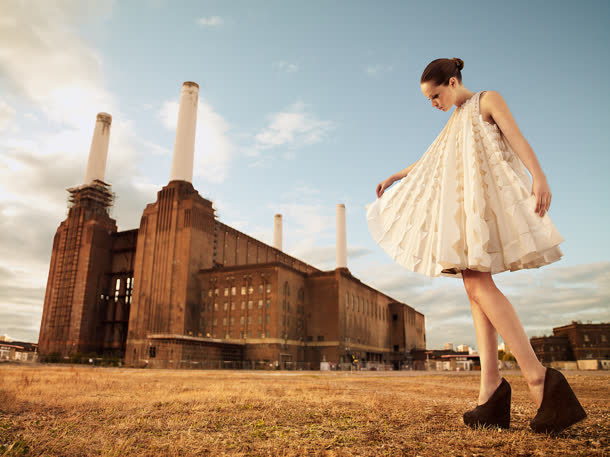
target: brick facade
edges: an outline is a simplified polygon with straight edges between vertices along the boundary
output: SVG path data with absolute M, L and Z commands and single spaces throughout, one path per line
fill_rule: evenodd
M 157 201 L 145 207 L 138 229 L 120 232 L 102 204 L 93 211 L 84 203 L 75 204 L 55 235 L 39 342 L 40 355 L 57 352 L 63 355 L 92 351 L 107 355 L 119 355 L 127 366 L 212 368 L 239 362 L 241 367 L 319 368 L 321 362 L 350 363 L 353 359 L 391 363 L 397 368 L 409 359 L 411 350 L 426 348 L 425 319 L 421 313 L 361 282 L 346 268 L 323 271 L 216 220 L 211 202 L 199 195 L 190 182 L 174 180 L 158 191 Z

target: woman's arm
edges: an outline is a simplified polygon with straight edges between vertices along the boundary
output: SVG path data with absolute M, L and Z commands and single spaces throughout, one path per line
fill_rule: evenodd
M 487 91 L 483 100 L 485 107 L 509 142 L 511 147 L 517 154 L 529 171 L 533 178 L 532 193 L 536 198 L 536 205 L 535 212 L 542 217 L 548 210 L 550 206 L 552 195 L 545 175 L 532 148 L 525 139 L 510 112 L 506 103 L 501 95 L 495 91 Z
M 505 101 L 501 95 L 495 91 L 486 91 L 481 102 L 485 106 L 485 110 L 490 113 L 495 122 L 509 142 L 511 147 L 517 154 L 529 171 L 533 178 L 539 178 L 546 177 L 542 169 L 532 148 L 522 134 Z M 484 106 L 481 106 L 481 111 L 483 111 Z
M 408 167 L 396 173 L 389 178 L 393 180 L 394 181 L 399 180 L 405 177 L 419 161 L 421 158 Z

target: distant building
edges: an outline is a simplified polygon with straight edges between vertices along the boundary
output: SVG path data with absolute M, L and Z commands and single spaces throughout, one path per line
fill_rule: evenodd
M 0 361 L 16 361 L 33 362 L 37 360 L 38 356 L 38 344 L 34 343 L 15 341 L 6 341 L 11 339 L 7 338 L 0 341 Z
M 448 343 L 450 342 L 443 344 L 443 350 L 448 350 L 452 351 L 453 349 L 453 343 Z
M 564 326 L 553 328 L 553 336 L 530 337 L 531 344 L 536 354 L 541 362 L 568 361 L 584 360 L 589 359 L 596 360 L 610 360 L 610 323 L 584 324 L 579 321 L 572 321 L 572 323 Z
M 121 358 L 125 366 L 170 368 L 261 367 L 319 369 L 321 362 L 350 364 L 354 361 L 392 365 L 397 368 L 410 361 L 410 349 L 426 347 L 424 314 L 360 281 L 347 269 L 345 205 L 337 204 L 336 268 L 325 272 L 282 251 L 281 215 L 275 215 L 273 247 L 217 220 L 212 201 L 202 197 L 192 185 L 192 175 L 198 84 L 186 81 L 182 89 L 170 182 L 157 192 L 157 201 L 146 205 L 137 229 L 118 232 L 116 221 L 108 214 L 115 197 L 104 179 L 111 115 L 98 113 L 84 184 L 69 189 L 69 211 L 54 237 L 39 340 L 41 357 L 93 353 Z
M 410 352 L 413 358 L 412 365 L 414 369 L 421 370 L 453 371 L 460 370 L 468 371 L 469 370 L 480 370 L 480 359 L 477 353 L 472 354 L 467 351 L 456 352 L 451 349 L 433 350 L 421 349 L 415 349 Z
M 469 352 L 470 350 L 470 349 L 469 345 L 461 344 L 456 347 L 456 352 Z

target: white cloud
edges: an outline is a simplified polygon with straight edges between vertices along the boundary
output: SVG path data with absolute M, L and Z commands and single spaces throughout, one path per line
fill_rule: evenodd
M 197 20 L 197 23 L 202 26 L 211 27 L 219 26 L 224 24 L 224 20 L 221 17 L 217 16 L 211 16 L 209 17 L 202 17 Z
M 230 126 L 221 115 L 215 112 L 212 106 L 199 95 L 195 141 L 194 176 L 200 176 L 212 183 L 222 183 L 226 179 L 235 149 L 234 145 L 230 139 L 228 133 Z M 164 126 L 170 130 L 175 131 L 177 124 L 179 105 L 179 100 L 163 102 L 159 115 Z
M 274 68 L 287 73 L 297 72 L 299 68 L 297 64 L 292 63 L 284 61 L 278 61 L 273 63 Z
M 254 149 L 258 151 L 279 146 L 285 146 L 298 147 L 319 142 L 324 138 L 333 127 L 332 122 L 319 120 L 312 114 L 307 112 L 304 103 L 299 101 L 295 103 L 285 110 L 268 116 L 269 125 L 262 131 L 255 135 L 255 144 Z
M 389 72 L 393 69 L 393 65 L 387 65 L 377 64 L 375 65 L 369 65 L 365 67 L 365 71 L 368 75 L 372 76 L 376 76 Z
M 98 53 L 79 38 L 77 31 L 80 27 L 104 17 L 112 7 L 112 2 L 46 1 L 36 3 L 34 8 L 29 2 L 0 2 L 0 40 L 3 44 L 0 54 L 0 70 L 13 98 L 26 100 L 29 112 L 21 120 L 40 119 L 51 128 L 20 133 L 26 130 L 19 125 L 20 119 L 3 106 L 4 119 L 11 118 L 10 122 L 17 130 L 4 131 L 0 138 L 0 220 L 0 269 L 13 272 L 0 278 L 0 332 L 32 341 L 37 340 L 54 233 L 67 214 L 67 188 L 82 183 L 97 113 L 103 111 L 113 114 L 106 175 L 118 199 L 110 213 L 117 221 L 121 230 L 138 226 L 141 213 L 147 203 L 155 200 L 157 190 L 138 174 L 138 158 L 156 149 L 150 144 L 133 136 L 133 123 L 120 114 L 118 101 L 103 85 L 103 63 Z
M 610 318 L 610 261 L 572 266 L 546 266 L 542 268 L 502 273 L 494 276 L 494 281 L 515 308 L 528 337 L 552 334 L 552 328 L 568 324 L 573 320 L 608 322 Z M 392 262 L 373 266 L 368 259 L 365 267 L 353 270 L 362 281 L 395 298 L 406 303 L 425 315 L 428 348 L 440 349 L 443 343 L 466 344 L 476 347 L 476 335 L 469 302 L 461 279 L 454 279 L 441 277 L 432 279 L 409 271 Z M 581 288 L 584 281 L 586 288 Z
M 0 132 L 7 129 L 12 122 L 15 116 L 16 112 L 14 108 L 6 103 L 0 100 Z
M 75 128 L 88 128 L 87 122 L 100 111 L 112 112 L 115 102 L 107 91 L 103 89 L 100 78 L 103 63 L 100 55 L 76 37 L 76 30 L 84 19 L 105 17 L 112 9 L 112 2 L 82 2 L 76 0 L 36 3 L 34 8 L 30 2 L 0 2 L 0 17 L 5 18 L 0 24 L 0 40 L 3 44 L 0 56 L 0 67 L 7 80 L 16 90 L 37 104 L 49 120 Z

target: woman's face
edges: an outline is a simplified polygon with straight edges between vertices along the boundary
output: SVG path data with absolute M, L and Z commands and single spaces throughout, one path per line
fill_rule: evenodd
M 432 106 L 443 111 L 447 111 L 454 103 L 453 98 L 451 80 L 448 86 L 437 86 L 432 82 L 426 82 L 420 85 L 423 95 L 431 101 Z

